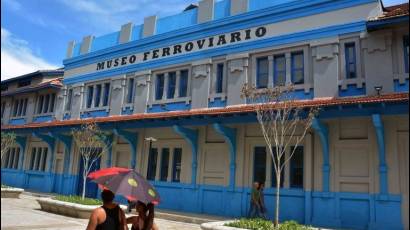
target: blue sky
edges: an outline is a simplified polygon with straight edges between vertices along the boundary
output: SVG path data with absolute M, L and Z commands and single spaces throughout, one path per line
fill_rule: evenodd
M 156 15 L 162 17 L 178 13 L 191 3 L 195 3 L 199 0 L 1 0 L 1 80 L 42 69 L 47 69 L 61 67 L 66 51 L 67 43 L 72 40 L 80 41 L 86 35 L 91 35 L 97 36 L 120 30 L 121 25 L 131 22 L 141 24 L 145 16 Z M 386 5 L 390 5 L 405 2 L 405 0 L 384 0 Z

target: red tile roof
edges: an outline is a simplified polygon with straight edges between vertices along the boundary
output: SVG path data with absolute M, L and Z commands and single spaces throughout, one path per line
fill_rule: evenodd
M 385 7 L 384 10 L 383 14 L 369 20 L 371 21 L 375 21 L 389 19 L 393 18 L 398 17 L 409 15 L 409 3 L 403 3 L 405 4 L 396 5 L 388 7 Z
M 1 96 L 8 96 L 17 94 L 21 93 L 25 93 L 34 91 L 46 88 L 53 87 L 61 88 L 63 85 L 62 80 L 63 82 L 63 78 L 61 77 L 62 78 L 57 78 L 46 81 L 34 86 L 22 88 L 15 91 L 13 91 L 1 93 Z
M 223 108 L 210 108 L 194 109 L 186 111 L 174 111 L 168 112 L 150 113 L 127 115 L 121 115 L 97 118 L 94 120 L 98 123 L 116 122 L 127 121 L 135 121 L 147 119 L 156 119 L 169 118 L 186 117 L 200 115 L 216 115 L 235 114 L 251 112 L 255 112 L 258 105 L 250 104 L 245 105 L 240 105 L 230 106 Z M 304 108 L 319 107 L 327 107 L 331 106 L 363 104 L 386 103 L 409 102 L 409 93 L 397 93 L 395 94 L 391 94 L 379 96 L 349 97 L 351 98 L 319 98 L 311 100 L 302 100 L 295 102 L 296 106 Z M 84 123 L 88 120 L 82 120 L 78 119 L 74 120 L 54 121 L 42 123 L 33 123 L 15 126 L 9 125 L 2 126 L 1 129 L 19 129 L 30 128 L 53 127 L 59 127 L 73 125 L 79 125 Z M 276 106 L 282 106 L 279 102 Z

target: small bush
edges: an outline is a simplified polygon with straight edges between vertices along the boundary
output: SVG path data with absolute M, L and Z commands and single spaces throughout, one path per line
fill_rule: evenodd
M 248 219 L 242 218 L 244 219 L 237 220 L 231 223 L 228 223 L 224 225 L 226 226 L 238 228 L 254 230 L 310 230 L 311 228 L 307 226 L 301 225 L 294 221 L 287 221 L 280 224 L 278 228 L 275 228 L 273 223 L 271 221 L 262 219 Z
M 102 201 L 97 199 L 85 198 L 84 200 L 80 197 L 82 196 L 66 196 L 60 195 L 53 198 L 56 200 L 73 203 L 85 205 L 102 205 Z

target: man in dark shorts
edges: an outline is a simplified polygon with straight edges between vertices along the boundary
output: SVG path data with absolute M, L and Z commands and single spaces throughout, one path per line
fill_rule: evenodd
M 115 195 L 110 190 L 105 190 L 101 192 L 101 197 L 103 202 L 102 206 L 93 210 L 88 223 L 87 230 L 127 230 L 128 228 L 126 224 L 126 220 L 125 215 L 123 211 L 118 204 L 113 202 Z

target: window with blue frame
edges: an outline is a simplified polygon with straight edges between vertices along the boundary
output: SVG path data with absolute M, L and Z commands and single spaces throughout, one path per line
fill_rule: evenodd
M 94 107 L 99 107 L 101 99 L 102 87 L 102 85 L 98 84 L 97 86 L 96 84 L 95 94 Z
M 292 146 L 291 151 L 295 151 L 290 161 L 290 187 L 293 188 L 303 188 L 303 182 L 304 158 L 304 150 L 303 146 L 298 146 L 297 148 L 293 147 Z
M 182 149 L 180 148 L 174 148 L 173 160 L 172 177 L 172 182 L 180 182 L 181 168 L 182 153 Z
M 292 83 L 296 85 L 297 84 L 304 84 L 304 55 L 303 51 L 297 51 L 299 52 L 295 52 L 291 53 L 291 75 Z
M 348 79 L 352 79 L 357 77 L 356 58 L 356 46 L 355 42 L 350 42 L 352 43 L 346 43 L 345 46 L 345 64 L 346 78 Z
M 181 70 L 180 75 L 179 95 L 179 97 L 187 97 L 188 87 L 188 80 L 189 74 L 188 70 Z
M 168 82 L 167 95 L 167 99 L 173 99 L 175 95 L 176 81 L 176 72 L 169 72 L 168 75 Z
M 130 78 L 129 80 L 128 78 L 128 82 L 127 99 L 127 103 L 133 103 L 134 93 L 134 86 L 135 88 L 134 78 Z
M 87 91 L 87 101 L 86 108 L 91 108 L 94 94 L 94 86 L 88 86 Z
M 13 147 L 9 148 L 2 158 L 2 168 L 13 169 L 18 169 L 18 164 L 20 153 L 20 148 L 18 147 Z
M 65 106 L 66 111 L 70 111 L 71 110 L 73 95 L 73 89 L 69 89 L 68 92 L 67 96 L 66 107 Z
M 158 153 L 158 149 L 156 148 L 151 148 L 151 149 L 148 160 L 147 178 L 147 180 L 155 180 L 156 175 L 157 159 Z
M 164 78 L 164 74 L 158 74 L 156 77 L 156 81 L 155 98 L 157 100 L 162 100 L 163 96 L 164 88 L 164 83 L 165 79 Z
M 56 94 L 54 93 L 50 93 L 52 94 L 43 95 L 39 95 L 37 98 L 37 114 L 45 114 L 54 112 L 55 102 Z
M 30 165 L 29 170 L 36 171 L 45 171 L 46 169 L 47 162 L 48 148 L 46 147 L 33 147 L 32 150 L 31 154 Z
M 110 88 L 110 83 L 105 83 L 104 86 L 104 91 L 103 102 L 103 106 L 108 106 L 109 98 L 110 90 L 111 86 Z
M 28 98 L 23 98 L 19 99 L 15 99 L 14 104 L 13 112 L 11 116 L 16 118 L 18 117 L 22 117 L 26 116 L 26 111 L 28 103 Z
M 257 70 L 256 87 L 259 88 L 267 88 L 269 79 L 269 62 L 268 57 L 257 58 Z
M 286 83 L 286 58 L 284 54 L 282 55 L 275 55 L 274 58 L 274 85 L 277 86 L 284 86 Z
M 168 176 L 169 164 L 169 159 L 170 149 L 168 148 L 162 148 L 161 158 L 160 175 L 160 180 L 163 181 L 167 181 Z
M 224 74 L 224 63 L 220 63 L 218 64 L 217 65 L 216 75 L 215 88 L 215 93 L 221 93 L 223 92 Z
M 404 55 L 405 69 L 405 73 L 409 73 L 409 35 L 405 35 L 403 39 Z
M 253 172 L 253 182 L 256 182 L 265 183 L 266 177 L 266 147 L 262 147 L 259 146 L 255 147 L 254 148 L 254 153 Z

